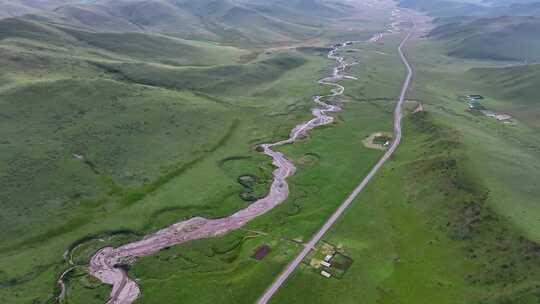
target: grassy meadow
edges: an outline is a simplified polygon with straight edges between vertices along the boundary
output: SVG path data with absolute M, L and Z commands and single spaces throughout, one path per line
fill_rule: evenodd
M 293 242 L 307 241 L 324 220 L 337 206 L 359 179 L 381 155 L 380 151 L 370 150 L 362 146 L 361 140 L 376 130 L 390 130 L 391 114 L 381 108 L 390 109 L 388 104 L 374 105 L 367 102 L 352 99 L 345 105 L 346 111 L 339 114 L 339 121 L 334 125 L 314 131 L 308 140 L 281 149 L 300 167 L 298 173 L 290 179 L 291 197 L 281 206 L 247 226 L 245 230 L 230 235 L 220 240 L 207 240 L 186 244 L 162 253 L 159 259 L 169 262 L 162 267 L 171 267 L 171 263 L 183 270 L 167 274 L 162 272 L 150 273 L 147 267 L 154 267 L 155 256 L 144 258 L 134 266 L 133 273 L 144 282 L 141 286 L 146 291 L 141 299 L 141 303 L 159 303 L 173 299 L 179 295 L 188 302 L 211 303 L 218 300 L 223 303 L 252 303 L 264 290 L 281 269 L 293 256 L 300 247 Z M 271 244 L 272 253 L 260 263 L 250 257 L 256 248 L 263 244 Z M 328 183 L 329 179 L 338 183 Z M 336 145 L 342 149 L 333 149 Z
M 98 248 L 108 245 L 118 246 L 175 222 L 195 216 L 222 217 L 247 206 L 252 198 L 266 194 L 272 171 L 270 160 L 255 151 L 256 144 L 284 138 L 297 123 L 310 118 L 312 95 L 328 93 L 329 89 L 317 85 L 316 80 L 328 74 L 335 63 L 326 58 L 327 48 L 242 49 L 206 41 L 186 40 L 154 34 L 131 34 L 88 32 L 42 22 L 16 19 L 2 19 L 0 23 L 0 60 L 4 69 L 0 72 L 1 138 L 0 164 L 2 187 L 0 202 L 3 211 L 0 217 L 0 301 L 7 303 L 52 303 L 58 291 L 55 286 L 58 276 L 72 264 L 81 265 L 68 275 L 68 302 L 73 303 L 99 303 L 105 300 L 110 288 L 87 276 L 84 266 Z M 144 281 L 142 302 L 166 301 L 188 292 L 203 303 L 221 295 L 215 290 L 228 290 L 230 284 L 209 284 L 231 272 L 237 280 L 255 283 L 253 291 L 236 288 L 237 295 L 228 299 L 232 303 L 243 297 L 253 300 L 298 248 L 293 242 L 282 242 L 281 237 L 307 239 L 353 186 L 359 170 L 366 171 L 379 155 L 379 151 L 364 151 L 360 139 L 390 123 L 389 111 L 368 103 L 356 104 L 351 96 L 351 112 L 340 114 L 338 124 L 314 132 L 312 139 L 284 149 L 302 166 L 302 173 L 293 179 L 291 200 L 273 213 L 254 222 L 250 229 L 272 232 L 268 236 L 253 238 L 253 232 L 239 231 L 216 240 L 203 240 L 176 247 L 140 261 L 133 269 L 133 275 Z M 272 254 L 266 263 L 254 263 L 249 257 L 254 247 L 265 242 L 272 243 Z M 346 182 L 336 191 L 314 191 L 320 187 L 329 187 L 324 176 Z M 327 45 L 339 36 L 340 30 L 334 29 L 318 39 L 314 45 Z M 357 29 L 346 34 L 364 39 L 378 25 L 371 23 L 362 31 Z M 156 270 L 165 267 L 159 261 L 174 261 L 179 269 L 159 275 Z M 240 182 L 240 176 L 253 176 L 256 183 L 248 187 Z M 171 284 L 180 277 L 186 289 L 178 290 Z M 158 289 L 166 280 L 171 282 L 165 293 Z M 355 131 L 366 126 L 366 118 L 373 124 L 360 134 Z M 336 144 L 346 144 L 348 148 L 334 152 Z M 274 229 L 275 221 L 283 222 L 282 228 Z M 200 293 L 192 294 L 193 288 L 202 288 Z M 320 199 L 330 202 L 321 206 Z M 359 139 L 351 143 L 351 135 Z
M 326 58 L 328 43 L 351 39 L 362 39 L 382 27 L 385 15 L 370 16 L 370 21 L 342 20 L 314 38 L 322 27 L 300 11 L 308 8 L 331 20 L 340 11 L 316 6 L 313 1 L 275 1 L 283 20 L 297 19 L 299 23 L 280 22 L 265 16 L 276 13 L 262 3 L 247 10 L 226 4 L 218 7 L 208 23 L 200 32 L 194 32 L 189 17 L 183 33 L 100 33 L 38 21 L 0 19 L 0 118 L 0 208 L 0 303 L 54 303 L 56 278 L 72 264 L 79 266 L 67 277 L 67 303 L 105 303 L 111 288 L 90 277 L 85 270 L 88 260 L 100 247 L 127 243 L 175 222 L 195 216 L 225 217 L 266 193 L 273 169 L 269 159 L 254 150 L 258 144 L 284 138 L 298 122 L 311 118 L 312 96 L 330 91 L 315 81 L 329 74 L 335 63 Z M 463 303 L 490 304 L 539 302 L 540 248 L 540 207 L 536 205 L 540 175 L 540 149 L 535 88 L 539 78 L 536 66 L 511 66 L 495 57 L 483 60 L 450 56 L 456 44 L 434 39 L 413 40 L 407 50 L 417 73 L 404 110 L 404 141 L 394 156 L 324 239 L 354 261 L 341 279 L 325 279 L 305 260 L 271 303 L 390 303 Z M 395 51 L 401 35 L 390 35 L 377 44 L 359 43 L 341 51 L 348 61 L 360 62 L 347 71 L 359 80 L 344 80 L 343 112 L 337 113 L 335 123 L 312 131 L 307 139 L 279 148 L 298 166 L 298 173 L 289 179 L 291 194 L 286 202 L 241 229 L 219 238 L 193 241 L 138 260 L 129 270 L 143 291 L 138 303 L 249 303 L 254 302 L 384 153 L 364 146 L 361 141 L 375 132 L 391 132 L 393 108 L 406 71 Z M 505 124 L 468 110 L 462 95 L 482 94 L 485 108 L 514 116 L 515 124 Z M 165 2 L 155 3 L 154 11 L 187 16 L 209 4 L 203 0 L 190 7 L 163 9 Z M 260 245 L 270 245 L 271 251 L 261 262 L 250 257 Z M 315 47 L 286 48 L 292 37 Z M 138 20 L 152 21 L 151 16 L 134 11 Z M 225 31 L 222 24 L 232 24 L 243 31 Z M 60 14 L 74 14 L 77 8 L 66 6 Z M 426 111 L 411 114 L 419 101 Z M 164 25 L 147 23 L 145 27 L 155 29 Z M 457 9 L 466 10 L 470 5 L 458 4 Z
M 539 269 L 538 245 L 524 238 L 521 230 L 495 211 L 490 205 L 488 188 L 483 187 L 471 172 L 459 133 L 434 121 L 434 114 L 423 112 L 406 117 L 406 140 L 398 153 L 325 238 L 325 242 L 337 245 L 343 253 L 353 259 L 353 263 L 342 279 L 325 279 L 305 261 L 271 302 L 304 303 L 327 303 L 331 302 L 354 303 L 360 298 L 366 303 L 510 303 L 536 303 Z
M 254 143 L 284 137 L 295 122 L 307 117 L 310 94 L 320 89 L 313 83 L 326 59 L 311 55 L 302 66 L 284 73 L 268 90 L 275 86 L 286 89 L 290 83 L 287 78 L 305 78 L 306 87 L 296 86 L 297 94 L 292 90 L 285 96 L 277 94 L 252 98 L 252 105 L 232 104 L 204 94 L 160 88 L 119 81 L 113 78 L 90 80 L 59 80 L 6 90 L 2 95 L 2 104 L 9 114 L 9 119 L 4 120 L 2 163 L 9 175 L 2 177 L 8 186 L 3 193 L 2 248 L 3 284 L 13 286 L 9 290 L 27 289 L 30 283 L 35 293 L 26 293 L 18 300 L 23 303 L 39 295 L 51 294 L 53 279 L 63 267 L 62 253 L 73 243 L 90 235 L 100 236 L 114 231 L 135 231 L 140 234 L 152 231 L 182 219 L 197 215 L 211 217 L 224 216 L 248 204 L 238 197 L 243 187 L 236 181 L 240 174 L 253 174 L 268 182 L 270 169 L 269 160 L 253 151 Z M 248 160 L 231 165 L 222 160 L 237 157 Z M 267 114 L 270 107 L 287 123 Z M 4 294 L 10 303 L 17 291 Z M 17 205 L 8 204 L 14 200 L 19 201 Z M 104 244 L 97 242 L 93 250 Z M 264 101 L 264 105 L 259 105 L 256 100 Z
M 515 89 L 510 89 L 511 85 L 500 85 L 508 78 L 516 77 L 504 71 L 512 71 L 503 64 L 491 61 L 459 60 L 429 51 L 438 49 L 432 47 L 431 42 L 427 41 L 415 45 L 411 56 L 418 66 L 417 87 L 412 93 L 413 98 L 421 99 L 432 108 L 433 112 L 437 113 L 436 119 L 453 127 L 460 133 L 466 146 L 466 154 L 472 168 L 472 173 L 485 183 L 491 194 L 488 199 L 491 205 L 533 240 L 538 241 L 540 237 L 539 214 L 534 202 L 539 192 L 533 181 L 539 180 L 540 176 L 535 168 L 539 167 L 540 143 L 535 135 L 538 129 L 538 123 L 534 113 L 537 106 L 536 101 L 527 90 L 519 90 L 520 86 L 532 86 L 535 82 L 534 73 L 524 74 Z M 506 125 L 485 116 L 467 112 L 465 104 L 458 99 L 465 94 L 482 94 L 487 98 L 483 103 L 488 109 L 501 113 L 507 113 L 515 116 L 516 124 Z M 522 115 L 525 105 L 530 107 L 531 115 Z M 421 59 L 413 54 L 424 54 Z M 451 122 L 458 119 L 459 123 Z
M 307 140 L 280 149 L 294 160 L 300 171 L 290 179 L 291 196 L 285 203 L 266 215 L 253 221 L 245 229 L 229 234 L 221 239 L 201 240 L 171 248 L 156 255 L 141 259 L 131 268 L 131 273 L 140 280 L 143 293 L 139 303 L 160 303 L 174 300 L 181 296 L 186 302 L 209 303 L 253 303 L 284 266 L 300 248 L 297 242 L 307 241 L 381 156 L 383 152 L 363 147 L 362 140 L 374 132 L 392 130 L 392 97 L 398 94 L 400 79 L 399 75 L 381 82 L 372 81 L 381 85 L 377 90 L 371 91 L 373 87 L 362 81 L 345 81 L 349 93 L 343 98 L 345 110 L 337 115 L 338 119 L 334 125 L 314 130 Z M 369 69 L 367 62 L 389 72 L 397 57 L 390 55 L 382 56 L 374 52 L 379 48 L 367 45 L 352 48 L 344 54 L 352 54 L 363 63 L 351 69 L 350 74 L 375 77 L 377 73 Z M 264 244 L 271 245 L 271 253 L 262 262 L 255 261 L 251 256 L 257 247 Z M 233 163 L 244 163 L 247 159 L 230 159 L 225 162 L 229 168 L 239 167 Z M 70 292 L 87 291 L 80 280 L 74 280 L 75 289 Z M 395 47 L 395 41 L 381 48 L 389 51 Z M 355 91 L 365 91 L 367 96 L 355 97 Z M 102 301 L 105 293 L 94 293 L 102 296 L 96 302 Z
M 428 40 L 413 40 L 407 50 L 416 73 L 409 99 L 423 102 L 425 112 L 406 114 L 403 141 L 396 154 L 319 245 L 320 250 L 324 243 L 335 244 L 342 253 L 352 258 L 353 264 L 341 279 L 323 277 L 311 266 L 309 256 L 274 298 L 271 303 L 357 303 L 360 298 L 365 303 L 538 303 L 539 248 L 538 244 L 540 215 L 536 205 L 539 158 L 538 139 L 534 134 L 538 127 L 533 115 L 519 116 L 526 102 L 533 110 L 535 106 L 527 91 L 513 90 L 513 86 L 498 86 L 496 81 L 516 78 L 518 73 L 504 73 L 516 69 L 536 69 L 532 67 L 507 68 L 506 63 L 489 60 L 465 60 L 447 56 L 447 49 L 439 42 Z M 493 111 L 516 111 L 517 124 L 507 125 L 485 116 L 467 112 L 467 106 L 459 97 L 468 94 L 481 94 L 487 99 L 481 103 Z M 379 67 L 380 74 L 373 79 L 385 79 L 394 75 Z M 521 75 L 524 86 L 532 86 L 535 78 Z

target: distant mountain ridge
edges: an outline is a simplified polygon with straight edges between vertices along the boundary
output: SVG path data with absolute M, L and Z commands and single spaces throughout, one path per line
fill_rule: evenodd
M 470 2 L 455 0 L 400 0 L 399 5 L 403 7 L 410 8 L 423 11 L 436 18 L 446 18 L 471 16 L 482 17 L 491 17 L 507 15 L 512 16 L 528 16 L 540 14 L 539 5 L 540 7 L 540 0 L 487 0 L 480 2 Z
M 463 23 L 451 23 L 439 26 L 431 32 L 430 36 L 436 39 L 448 41 L 451 50 L 449 54 L 457 57 L 487 59 L 502 60 L 509 60 L 529 62 L 540 62 L 540 18 L 536 17 L 501 16 L 492 18 L 483 18 Z
M 436 18 L 434 22 L 438 25 L 428 36 L 447 44 L 448 50 L 448 55 L 457 57 L 466 58 L 531 62 L 540 62 L 540 0 L 496 0 L 482 1 L 486 5 L 447 0 L 403 0 L 399 3 L 403 6 L 422 10 Z
M 52 0 L 43 2 L 34 0 L 18 0 L 14 1 L 0 0 L 0 7 L 6 8 L 0 18 L 15 16 L 26 19 L 42 21 L 89 31 L 106 32 L 143 32 L 160 33 L 188 39 L 205 40 L 220 42 L 243 41 L 256 43 L 302 39 L 318 35 L 321 25 L 328 19 L 348 15 L 345 7 L 318 0 L 279 0 L 271 2 L 258 0 L 200 0 L 196 1 L 180 0 L 99 0 L 93 1 L 71 0 Z M 39 6 L 33 5 L 34 2 L 41 2 Z

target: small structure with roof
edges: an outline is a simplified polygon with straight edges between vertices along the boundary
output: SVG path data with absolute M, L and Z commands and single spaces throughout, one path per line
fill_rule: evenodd
M 330 262 L 333 257 L 333 255 L 329 254 L 330 255 L 326 255 L 324 258 L 324 261 L 328 263 L 329 262 Z
M 510 120 L 513 118 L 509 115 L 505 114 L 498 114 L 494 117 L 499 121 L 503 121 Z
M 465 98 L 470 101 L 477 100 L 481 100 L 485 98 L 481 95 L 475 94 L 471 94 L 473 95 L 466 95 Z
M 320 273 L 323 277 L 330 278 L 332 275 L 329 273 L 325 271 L 321 271 L 321 273 Z

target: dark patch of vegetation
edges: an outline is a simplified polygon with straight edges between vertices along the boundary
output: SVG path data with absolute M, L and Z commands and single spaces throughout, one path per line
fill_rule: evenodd
M 147 85 L 180 90 L 190 90 L 207 94 L 219 94 L 224 95 L 235 94 L 246 95 L 259 85 L 277 79 L 286 72 L 299 67 L 306 63 L 306 59 L 298 55 L 285 55 L 281 54 L 262 61 L 240 65 L 230 65 L 205 68 L 166 68 L 145 64 L 133 64 L 129 63 L 119 64 L 109 64 L 108 70 L 128 81 Z
M 265 180 L 261 180 L 258 176 L 249 174 L 245 174 L 238 177 L 237 179 L 238 183 L 242 185 L 244 189 L 239 195 L 241 199 L 245 201 L 252 202 L 264 197 L 269 192 L 264 190 L 267 185 L 269 181 Z
M 16 18 L 8 18 L 0 20 L 0 40 L 11 38 L 20 38 L 31 39 L 41 41 L 45 41 L 51 43 L 59 43 L 63 41 L 63 40 L 56 30 L 39 23 L 35 22 L 28 21 Z
M 330 48 L 320 47 L 300 47 L 296 49 L 299 51 L 308 54 L 313 54 L 321 56 L 324 56 L 333 49 Z
M 68 221 L 64 224 L 41 233 L 33 237 L 25 239 L 24 241 L 8 246 L 1 248 L 2 251 L 8 252 L 28 246 L 38 244 L 41 242 L 43 242 L 77 228 L 89 222 L 92 219 L 89 217 L 85 218 L 81 217 L 77 217 Z
M 156 211 L 150 215 L 148 221 L 143 230 L 146 231 L 151 231 L 157 229 L 162 228 L 164 222 L 167 223 L 172 223 L 177 222 L 183 219 L 187 219 L 196 215 L 197 216 L 209 218 L 213 214 L 209 206 L 202 206 L 194 205 L 192 206 L 170 207 L 164 208 Z
M 72 250 L 81 245 L 90 241 L 96 240 L 97 239 L 108 238 L 114 236 L 123 235 L 140 237 L 142 235 L 141 234 L 135 231 L 126 229 L 118 229 L 120 230 L 115 230 L 103 232 L 104 233 L 94 234 L 88 235 L 75 241 L 72 243 L 70 245 L 67 249 L 68 254 L 69 254 L 73 251 Z
M 116 268 L 124 270 L 125 272 L 129 272 L 130 268 L 131 270 L 131 265 L 124 263 L 121 263 L 113 265 L 114 268 Z
M 315 164 L 319 162 L 321 157 L 318 153 L 313 153 L 309 152 L 307 153 L 306 153 L 296 161 L 297 164 L 301 166 L 306 166 Z
M 0 272 L 0 289 L 7 288 L 26 283 L 32 280 L 41 274 L 57 264 L 50 264 L 48 265 L 39 265 L 34 267 L 32 271 L 25 274 L 19 277 L 14 278 L 14 277 L 9 278 L 7 274 Z
M 375 144 L 379 145 L 383 145 L 392 140 L 390 137 L 386 136 L 377 136 L 373 139 L 372 143 Z
M 205 59 L 208 61 L 214 59 L 208 53 L 214 51 L 209 46 L 209 49 L 191 44 L 188 42 L 163 36 L 154 35 L 142 33 L 100 33 L 80 31 L 65 28 L 64 31 L 76 38 L 82 43 L 112 52 L 150 61 L 154 60 L 165 64 L 176 65 L 205 65 Z
M 326 269 L 332 274 L 332 276 L 338 279 L 342 279 L 345 275 L 353 263 L 353 260 L 349 257 L 344 254 L 337 252 L 333 257 L 331 261 L 331 267 Z
M 230 162 L 228 161 L 244 160 L 250 160 L 253 158 L 250 156 L 233 156 L 222 159 L 218 163 L 218 165 L 221 166 L 225 165 L 225 163 Z

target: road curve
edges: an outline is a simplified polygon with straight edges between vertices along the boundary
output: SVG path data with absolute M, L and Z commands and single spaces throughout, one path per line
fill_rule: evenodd
M 112 291 L 106 304 L 131 304 L 140 296 L 140 289 L 137 283 L 131 279 L 121 265 L 134 263 L 135 259 L 153 254 L 165 248 L 198 239 L 220 236 L 230 231 L 240 228 L 256 217 L 266 213 L 287 199 L 289 192 L 287 178 L 293 175 L 297 167 L 280 152 L 272 150 L 275 147 L 293 143 L 306 135 L 308 131 L 316 127 L 332 123 L 335 119 L 327 113 L 342 111 L 339 106 L 325 103 L 323 99 L 342 95 L 346 88 L 334 82 L 348 77 L 344 74 L 347 67 L 356 63 L 347 63 L 344 58 L 338 55 L 338 51 L 353 42 L 348 42 L 341 44 L 334 45 L 328 54 L 328 58 L 335 60 L 337 64 L 331 76 L 319 80 L 319 84 L 333 86 L 330 95 L 320 96 L 315 96 L 312 101 L 318 106 L 312 109 L 313 118 L 296 126 L 290 133 L 289 138 L 276 142 L 259 145 L 263 153 L 271 157 L 276 168 L 273 173 L 273 180 L 268 195 L 254 202 L 247 207 L 225 218 L 211 219 L 197 217 L 177 223 L 146 236 L 141 240 L 121 246 L 117 248 L 107 247 L 101 249 L 91 258 L 88 269 L 89 273 L 104 283 L 112 285 Z M 61 276 L 57 284 L 62 290 L 62 299 L 65 291 L 65 287 Z
M 413 19 L 413 27 L 404 38 L 399 45 L 398 50 L 401 59 L 407 70 L 407 75 L 402 87 L 400 95 L 394 111 L 394 133 L 395 139 L 390 147 L 369 173 L 325 223 L 321 228 L 299 254 L 284 270 L 260 298 L 257 303 L 260 304 L 266 304 L 278 290 L 292 273 L 321 239 L 324 235 L 341 216 L 354 200 L 363 190 L 384 164 L 393 154 L 397 149 L 401 141 L 402 135 L 401 121 L 402 115 L 402 106 L 405 100 L 406 94 L 410 86 L 414 72 L 411 66 L 403 52 L 403 47 L 412 36 L 416 29 L 416 24 Z

